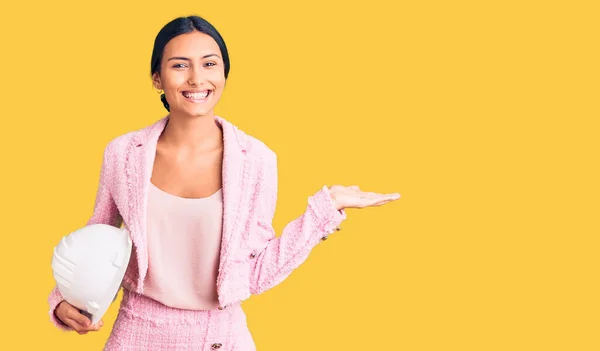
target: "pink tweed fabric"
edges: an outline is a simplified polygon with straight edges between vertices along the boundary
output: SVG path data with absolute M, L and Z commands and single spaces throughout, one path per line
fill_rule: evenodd
M 184 351 L 188 350 L 201 351 L 255 351 L 256 348 L 246 322 L 246 317 L 239 303 L 230 306 L 223 310 L 184 310 L 171 308 L 142 295 L 124 290 L 123 300 L 113 329 L 103 351 Z
M 223 118 L 216 116 L 215 121 L 223 130 L 224 143 L 222 177 L 223 213 L 221 249 L 219 257 L 218 277 L 216 281 L 219 305 L 226 314 L 236 310 L 239 303 L 254 294 L 259 294 L 278 285 L 306 260 L 313 249 L 339 228 L 340 223 L 346 219 L 346 212 L 335 209 L 327 185 L 306 199 L 306 210 L 284 227 L 281 235 L 277 236 L 272 224 L 277 198 L 277 158 L 275 153 L 259 140 L 243 132 Z M 168 122 L 169 115 L 148 127 L 119 136 L 108 144 L 105 151 L 100 174 L 100 180 L 93 213 L 86 225 L 102 223 L 119 227 L 123 224 L 129 231 L 134 245 L 130 262 L 123 281 L 123 289 L 144 295 L 144 282 L 149 266 L 146 229 L 147 217 L 147 201 L 158 138 Z M 152 323 L 131 318 L 131 313 L 124 312 L 115 327 L 113 344 L 119 340 L 134 340 L 136 336 L 129 335 L 128 328 L 138 335 L 153 335 L 158 331 Z M 70 329 L 54 316 L 55 308 L 64 298 L 55 286 L 48 297 L 50 318 L 56 327 L 66 331 Z M 161 339 L 176 340 L 180 337 L 199 340 L 190 330 L 197 330 L 191 327 L 175 328 L 161 329 L 164 334 Z M 211 325 L 211 319 L 200 318 L 203 314 L 185 313 L 177 314 L 172 311 L 159 309 L 175 319 L 192 314 L 199 320 L 206 320 L 199 325 Z M 160 313 L 143 313 L 144 306 L 156 306 L 149 302 L 137 304 L 134 310 L 141 314 L 159 318 Z M 214 331 L 210 327 L 208 337 L 211 341 L 221 339 L 220 331 Z M 171 335 L 168 330 L 177 333 Z

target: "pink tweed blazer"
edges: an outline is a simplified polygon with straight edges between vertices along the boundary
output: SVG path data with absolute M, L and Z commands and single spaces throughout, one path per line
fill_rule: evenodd
M 311 250 L 335 230 L 346 217 L 344 210 L 335 210 L 326 185 L 308 198 L 306 211 L 285 226 L 280 236 L 276 236 L 272 223 L 276 205 L 278 184 L 276 154 L 261 141 L 245 133 L 226 120 L 217 116 L 214 121 L 223 129 L 224 148 L 222 173 L 223 211 L 222 241 L 217 286 L 220 308 L 247 299 L 253 294 L 259 294 L 279 284 L 307 259 Z M 108 143 L 105 150 L 93 213 L 86 225 L 101 223 L 119 227 L 123 224 L 129 231 L 134 244 L 132 256 L 122 286 L 127 289 L 140 293 L 144 293 L 144 280 L 148 267 L 148 256 L 146 242 L 146 204 L 158 139 L 168 120 L 168 115 L 148 127 L 119 136 Z M 68 330 L 54 315 L 55 307 L 64 299 L 55 286 L 49 295 L 50 319 L 59 329 Z

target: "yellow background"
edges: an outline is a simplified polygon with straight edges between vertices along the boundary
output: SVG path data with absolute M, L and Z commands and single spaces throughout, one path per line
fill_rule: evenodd
M 304 211 L 307 198 L 324 184 L 360 185 L 364 190 L 402 193 L 402 199 L 382 207 L 350 211 L 342 230 L 314 250 L 310 258 L 281 285 L 243 303 L 259 350 L 600 350 L 599 261 L 599 103 L 598 6 L 592 1 L 313 1 L 296 2 L 270 1 L 235 2 L 21 1 L 1 5 L 1 115 L 2 205 L 0 350 L 101 350 L 116 317 L 117 303 L 110 308 L 102 331 L 84 336 L 60 332 L 48 322 L 46 297 L 54 284 L 50 265 L 52 249 L 62 236 L 83 225 L 91 214 L 104 145 L 115 136 L 149 125 L 166 114 L 150 82 L 149 65 L 153 41 L 160 28 L 175 16 L 195 14 L 207 17 L 224 35 L 231 55 L 231 75 L 217 113 L 268 144 L 279 156 L 280 195 L 274 224 L 277 231 Z

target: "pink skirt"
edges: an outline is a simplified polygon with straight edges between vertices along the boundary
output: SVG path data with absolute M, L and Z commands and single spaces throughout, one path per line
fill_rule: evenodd
M 246 322 L 246 316 L 240 304 L 231 305 L 222 310 L 204 310 L 200 311 L 176 309 L 164 305 L 150 298 L 124 289 L 123 297 L 116 321 L 103 351 L 184 351 L 188 350 L 201 351 L 257 351 L 254 342 Z

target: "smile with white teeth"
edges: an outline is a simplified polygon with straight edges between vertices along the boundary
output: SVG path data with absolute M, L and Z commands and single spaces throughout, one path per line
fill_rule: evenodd
M 211 90 L 206 90 L 208 91 L 196 92 L 188 92 L 186 91 L 182 92 L 183 96 L 189 99 L 203 99 L 207 97 L 209 95 L 210 91 Z

